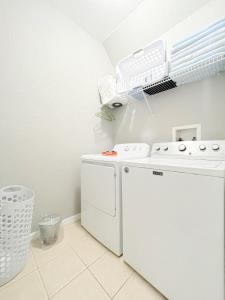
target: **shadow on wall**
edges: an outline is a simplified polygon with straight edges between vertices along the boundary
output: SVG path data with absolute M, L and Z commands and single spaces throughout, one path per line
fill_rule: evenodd
M 225 87 L 224 83 L 225 78 L 222 74 L 206 80 L 197 82 L 158 94 L 152 96 L 146 95 L 146 98 L 151 108 L 152 112 L 150 112 L 143 97 L 139 94 L 134 97 L 130 97 L 128 105 L 120 109 L 116 115 L 115 130 L 115 143 L 126 142 L 145 142 L 150 143 L 155 142 L 172 141 L 172 127 L 176 126 L 201 123 L 202 127 L 202 139 L 225 139 L 225 120 L 224 116 L 225 110 L 225 100 L 224 102 Z
M 112 148 L 114 144 L 115 132 L 114 133 L 115 125 L 115 120 L 111 121 L 108 121 L 100 118 L 96 116 L 94 116 L 95 120 L 94 122 L 93 131 L 95 143 L 98 146 L 96 150 L 98 152 L 102 152 L 103 150 L 107 150 Z M 101 108 L 101 100 L 99 95 L 99 111 Z M 115 109 L 111 111 L 114 114 L 119 109 Z
M 73 211 L 81 211 L 81 189 L 80 185 L 78 186 L 76 186 L 74 192 L 74 205 L 73 209 L 74 207 Z
M 138 141 L 145 141 L 152 140 L 153 137 L 150 129 L 152 122 L 152 115 L 148 108 L 142 93 L 137 94 L 129 97 L 129 101 L 127 105 L 123 107 L 116 117 L 117 118 L 116 123 L 117 126 L 116 131 L 115 140 L 121 136 L 122 138 L 121 142 L 127 142 Z

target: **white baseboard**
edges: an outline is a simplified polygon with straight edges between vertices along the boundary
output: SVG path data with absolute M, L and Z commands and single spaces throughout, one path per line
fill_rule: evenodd
M 76 222 L 76 221 L 80 220 L 81 216 L 80 212 L 79 214 L 74 215 L 70 217 L 66 218 L 62 221 L 63 224 L 67 224 Z
M 70 217 L 66 218 L 62 220 L 62 224 L 68 224 L 73 223 L 79 220 L 80 220 L 81 216 L 80 212 L 79 214 L 74 215 Z M 33 240 L 37 239 L 39 236 L 39 231 L 35 231 L 30 234 L 30 239 Z

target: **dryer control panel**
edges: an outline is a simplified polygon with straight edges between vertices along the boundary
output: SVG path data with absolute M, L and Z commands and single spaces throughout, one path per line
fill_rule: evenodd
M 152 149 L 151 156 L 156 157 L 173 157 L 173 156 L 177 157 L 198 159 L 221 160 L 225 160 L 225 140 L 214 140 L 212 141 L 189 141 L 162 143 L 158 143 L 154 144 Z
M 141 157 L 145 157 L 149 156 L 150 148 L 151 147 L 147 144 L 143 143 L 129 143 L 125 144 L 118 144 L 114 146 L 113 151 L 117 152 L 118 156 L 121 157 L 129 158 L 130 157 L 137 157 L 137 158 Z

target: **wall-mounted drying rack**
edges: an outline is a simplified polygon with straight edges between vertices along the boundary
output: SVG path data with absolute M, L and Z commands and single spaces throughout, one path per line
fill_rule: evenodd
M 165 43 L 161 40 L 154 42 L 146 47 L 135 52 L 122 60 L 117 66 L 117 89 L 119 94 L 130 96 L 142 92 L 152 95 L 189 83 L 217 75 L 225 71 L 225 17 L 224 17 L 190 36 L 185 38 L 174 45 L 171 52 L 171 61 L 170 66 L 166 58 L 166 50 Z
M 163 92 L 170 89 L 189 83 L 202 80 L 219 74 L 225 71 L 225 53 L 205 60 L 204 61 L 193 66 L 188 67 L 176 72 L 170 73 L 169 72 L 169 76 L 159 81 L 149 85 L 145 86 L 140 86 L 129 91 L 123 93 L 124 97 L 126 95 L 131 96 L 138 93 L 142 92 L 142 91 L 150 95 L 152 95 Z

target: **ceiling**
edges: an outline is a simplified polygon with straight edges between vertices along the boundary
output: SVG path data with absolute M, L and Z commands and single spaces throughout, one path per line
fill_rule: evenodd
M 110 36 L 110 35 L 117 27 L 143 0 L 47 0 L 50 2 L 56 7 L 69 17 L 76 23 L 97 39 L 102 42 Z

